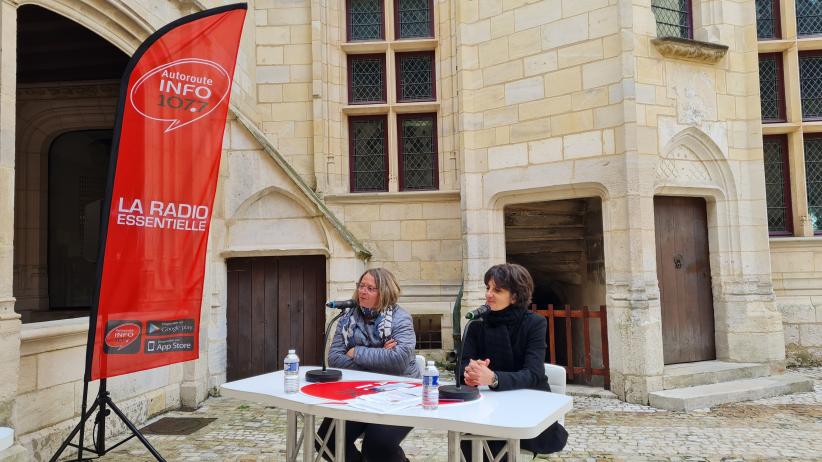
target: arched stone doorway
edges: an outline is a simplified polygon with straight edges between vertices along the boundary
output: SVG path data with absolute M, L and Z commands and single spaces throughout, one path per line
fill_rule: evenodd
M 26 5 L 17 9 L 18 49 L 15 163 L 15 236 L 13 273 L 13 294 L 16 299 L 15 310 L 21 314 L 24 323 L 87 315 L 94 283 L 96 252 L 84 251 L 98 240 L 93 227 L 99 218 L 94 211 L 103 195 L 108 159 L 107 145 L 113 127 L 119 83 L 129 56 L 90 30 L 65 17 L 38 6 Z

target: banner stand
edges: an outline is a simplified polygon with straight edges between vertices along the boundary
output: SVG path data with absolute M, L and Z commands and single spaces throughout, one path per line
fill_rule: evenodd
M 135 51 L 122 76 L 114 129 L 106 190 L 102 205 L 96 285 L 91 302 L 80 420 L 49 461 L 56 462 L 68 447 L 77 448 L 76 461 L 95 460 L 136 437 L 158 462 L 166 461 L 111 399 L 106 378 L 197 359 L 199 355 L 199 328 L 208 233 L 216 190 L 232 82 L 247 4 L 241 3 L 212 8 L 177 19 L 153 32 Z M 105 420 L 113 411 L 132 434 L 110 447 L 106 447 Z M 100 380 L 96 396 L 88 409 L 89 386 L 93 380 Z M 92 448 L 84 443 L 86 425 L 95 413 L 91 434 Z
M 103 456 L 136 436 L 158 462 L 165 462 L 165 460 L 121 410 L 115 405 L 106 389 L 106 379 L 101 379 L 98 394 L 88 411 L 85 411 L 88 392 L 88 381 L 84 381 L 83 402 L 81 407 L 84 411 L 80 417 L 82 418 L 49 461 L 56 462 L 65 449 L 70 446 L 78 449 L 77 458 L 68 460 L 72 462 L 88 461 Z M 105 420 L 112 410 L 128 428 L 132 434 L 109 448 L 105 444 Z M 83 441 L 86 422 L 91 416 L 97 409 L 97 414 L 94 420 L 93 440 L 94 448 L 85 447 Z M 96 455 L 91 458 L 83 458 L 83 451 L 88 451 Z M 71 442 L 79 432 L 79 438 L 78 445 Z M 111 410 L 107 410 L 107 405 Z

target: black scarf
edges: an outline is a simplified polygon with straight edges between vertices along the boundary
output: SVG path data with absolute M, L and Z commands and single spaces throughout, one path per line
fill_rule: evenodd
M 489 312 L 484 316 L 483 343 L 486 357 L 491 360 L 490 364 L 491 370 L 506 371 L 516 371 L 523 365 L 517 364 L 514 355 L 514 344 L 517 340 L 516 336 L 520 328 L 523 317 L 526 313 L 525 309 L 514 305 L 510 305 L 502 310 Z

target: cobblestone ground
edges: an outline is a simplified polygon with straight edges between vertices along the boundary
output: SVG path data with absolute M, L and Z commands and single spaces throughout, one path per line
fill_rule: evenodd
M 564 452 L 546 457 L 551 460 L 605 461 L 691 461 L 822 460 L 822 367 L 791 370 L 815 379 L 815 391 L 728 405 L 684 413 L 666 411 L 604 398 L 574 397 L 574 410 L 565 417 L 570 437 Z M 163 416 L 216 417 L 216 421 L 190 436 L 149 436 L 150 440 L 169 461 L 281 461 L 285 459 L 285 411 L 226 398 L 210 398 L 195 412 L 170 412 Z M 402 445 L 411 461 L 446 461 L 446 432 L 414 430 Z M 135 462 L 152 460 L 138 442 L 130 442 L 102 459 L 108 462 Z

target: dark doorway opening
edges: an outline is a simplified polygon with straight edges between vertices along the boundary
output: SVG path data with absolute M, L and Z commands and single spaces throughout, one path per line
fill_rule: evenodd
M 504 209 L 506 257 L 509 262 L 518 263 L 527 268 L 534 278 L 535 288 L 532 302 L 538 309 L 546 309 L 550 304 L 559 310 L 567 306 L 580 311 L 586 305 L 594 312 L 605 303 L 605 274 L 601 199 L 594 197 L 512 205 Z M 569 365 L 568 350 L 565 341 L 567 328 L 565 322 L 555 322 L 554 327 L 555 344 L 556 364 Z M 573 349 L 573 364 L 581 364 L 583 360 L 583 324 L 574 318 L 572 325 Z M 602 367 L 602 350 L 598 323 L 591 323 L 589 329 L 592 359 L 595 367 Z M 602 385 L 601 377 L 593 377 L 590 385 Z M 574 380 L 583 384 L 583 377 Z

